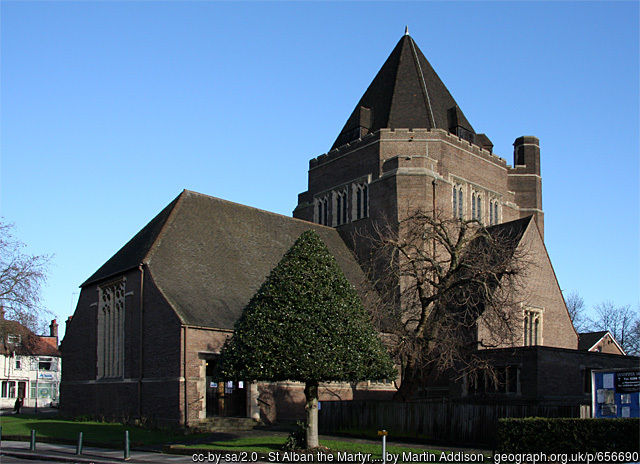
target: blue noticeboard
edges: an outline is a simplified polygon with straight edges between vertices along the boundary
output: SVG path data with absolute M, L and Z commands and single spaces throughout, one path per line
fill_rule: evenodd
M 640 417 L 640 370 L 628 369 L 616 369 L 614 370 L 596 370 L 592 371 L 592 414 L 594 418 L 613 418 L 632 417 L 636 418 Z

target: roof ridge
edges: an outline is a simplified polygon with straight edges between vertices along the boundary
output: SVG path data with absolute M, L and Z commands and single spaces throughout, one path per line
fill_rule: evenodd
M 183 188 L 182 192 L 167 206 L 173 205 L 168 215 L 162 224 L 154 239 L 145 254 L 140 264 L 148 264 L 152 256 L 154 255 L 162 236 L 164 235 L 168 224 L 172 223 L 175 216 L 182 203 L 184 202 L 184 197 L 194 192 Z
M 429 94 L 424 75 L 424 73 L 420 64 L 416 49 L 416 45 L 414 40 L 409 36 L 407 35 L 412 52 L 412 56 L 413 58 L 419 74 L 420 82 L 428 111 L 429 123 L 431 126 L 431 128 L 436 128 L 435 119 L 433 113 L 433 109 L 430 101 Z
M 368 134 L 377 132 L 384 128 L 429 129 L 442 129 L 451 131 L 473 143 L 476 133 L 443 81 L 410 35 L 405 34 L 397 43 L 361 97 L 345 123 L 330 150 L 343 146 Z M 363 113 L 361 108 L 366 108 L 371 110 Z M 453 108 L 458 109 L 451 115 Z
M 310 222 L 308 221 L 283 214 L 263 209 L 237 202 L 206 194 L 199 192 L 184 189 L 184 192 L 187 193 L 216 200 L 222 202 L 239 206 L 245 208 L 257 211 L 271 215 L 275 216 L 284 217 L 288 219 L 292 219 L 298 222 L 304 223 L 306 224 Z M 313 222 L 314 226 L 319 226 L 330 230 L 334 230 L 335 228 L 330 226 L 326 226 L 319 224 L 314 223 Z
M 84 282 L 79 287 L 83 287 L 89 284 L 104 280 L 122 273 L 125 270 L 131 269 L 138 266 L 145 261 L 150 251 L 164 227 L 171 213 L 180 199 L 186 191 L 184 190 L 158 213 L 141 229 L 127 242 L 121 247 L 96 271 Z

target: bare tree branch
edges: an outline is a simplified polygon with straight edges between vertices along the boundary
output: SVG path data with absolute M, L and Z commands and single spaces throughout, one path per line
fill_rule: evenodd
M 569 294 L 565 300 L 565 303 L 570 317 L 576 331 L 580 333 L 589 330 L 589 327 L 592 323 L 586 315 L 586 307 L 583 298 L 576 292 L 574 291 Z
M 19 322 L 34 332 L 40 332 L 43 325 L 45 316 L 51 313 L 41 306 L 41 298 L 42 286 L 46 283 L 48 267 L 52 256 L 44 255 L 29 255 L 22 251 L 27 246 L 12 235 L 14 225 L 0 222 L 0 305 L 4 310 L 5 318 Z
M 640 312 L 639 308 L 634 309 L 629 305 L 617 307 L 610 301 L 606 301 L 596 305 L 594 308 L 597 316 L 595 320 L 591 321 L 590 329 L 596 331 L 609 331 L 627 354 L 632 355 L 640 354 Z
M 521 234 L 496 227 L 487 229 L 477 221 L 442 217 L 431 212 L 417 211 L 398 223 L 389 223 L 383 227 L 378 226 L 369 236 L 361 238 L 369 241 L 372 252 L 369 272 L 383 301 L 373 317 L 383 332 L 389 334 L 392 353 L 402 366 L 402 382 L 398 395 L 399 399 L 411 399 L 427 375 L 434 371 L 455 370 L 460 377 L 481 370 L 491 371 L 491 366 L 479 352 L 483 348 L 513 346 L 521 336 L 520 324 L 513 323 L 522 312 L 517 295 L 522 295 L 520 282 L 528 265 L 525 248 L 520 244 Z

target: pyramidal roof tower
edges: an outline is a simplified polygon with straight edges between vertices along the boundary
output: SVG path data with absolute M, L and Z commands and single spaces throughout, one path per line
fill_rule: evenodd
M 332 150 L 372 132 L 385 128 L 444 129 L 475 143 L 475 132 L 452 96 L 418 46 L 409 34 L 407 28 L 404 35 L 397 44 L 384 64 L 356 106 L 333 145 Z M 484 146 L 489 141 L 482 139 Z
M 533 216 L 539 230 L 543 234 L 539 141 L 533 136 L 518 137 L 514 144 L 514 161 L 512 167 L 502 158 L 493 154 L 493 145 L 487 136 L 476 132 L 444 84 L 407 31 L 397 44 L 352 112 L 329 152 L 310 160 L 308 190 L 300 194 L 294 217 L 338 228 L 345 238 L 358 236 L 363 229 L 396 224 L 413 211 L 434 211 L 439 215 L 480 221 L 487 226 Z M 354 244 L 357 253 L 367 254 L 367 247 Z

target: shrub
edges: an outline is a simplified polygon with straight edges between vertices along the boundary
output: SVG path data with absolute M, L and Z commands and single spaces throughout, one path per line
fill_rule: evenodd
M 497 448 L 500 453 L 544 453 L 601 452 L 638 452 L 640 447 L 638 438 L 640 434 L 640 419 L 631 418 L 603 419 L 536 418 L 527 418 L 523 419 L 502 419 L 498 420 L 497 441 Z
M 302 450 L 306 449 L 306 428 L 305 423 L 301 421 L 297 421 L 296 424 L 295 429 L 291 432 L 283 446 L 283 450 L 286 451 Z

